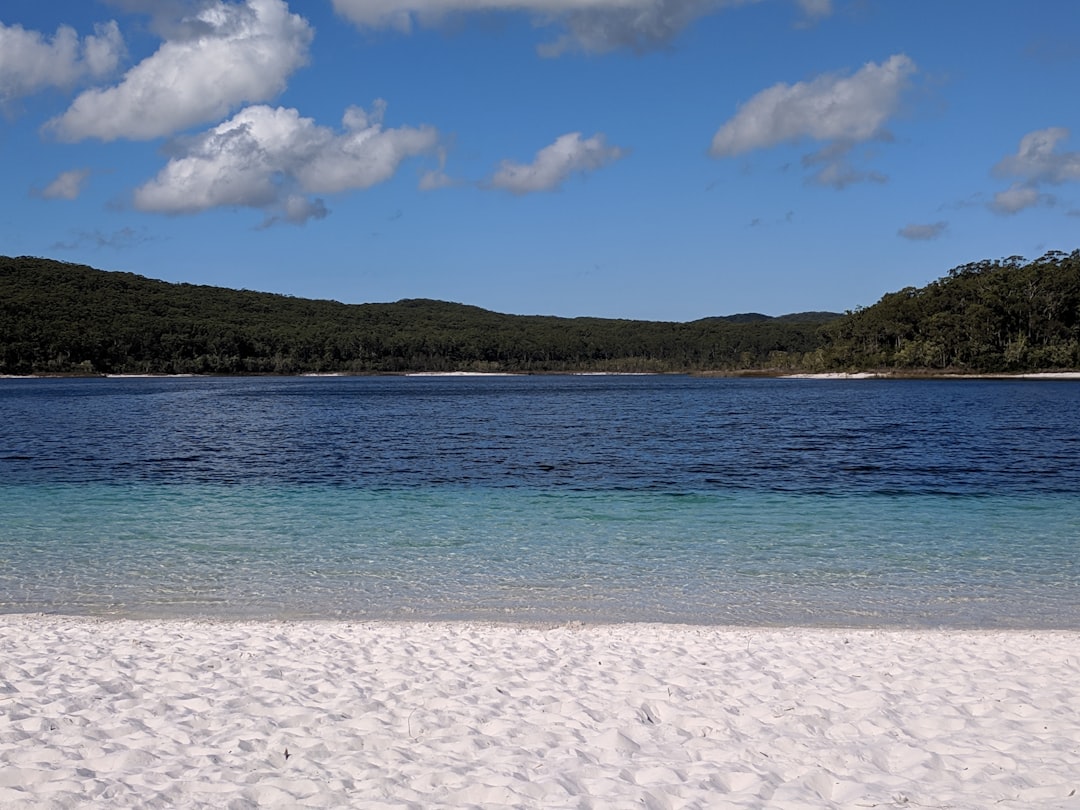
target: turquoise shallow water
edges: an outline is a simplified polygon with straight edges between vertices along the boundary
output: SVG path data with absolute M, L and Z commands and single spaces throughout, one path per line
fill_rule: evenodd
M 531 621 L 677 621 L 742 624 L 869 625 L 988 627 L 1080 627 L 1080 473 L 1076 385 L 1045 384 L 899 383 L 690 380 L 685 378 L 530 378 L 481 380 L 113 380 L 0 382 L 0 423 L 9 426 L 0 443 L 0 611 L 160 617 L 489 619 Z
M 0 611 L 52 611 L 133 616 L 420 618 L 758 623 L 990 626 L 1080 626 L 1080 577 L 1072 545 L 1061 542 L 1080 528 L 1080 500 L 1069 498 L 793 495 L 772 493 L 700 494 L 443 489 L 366 491 L 321 487 L 276 487 L 55 485 L 4 489 L 6 526 L 0 546 Z

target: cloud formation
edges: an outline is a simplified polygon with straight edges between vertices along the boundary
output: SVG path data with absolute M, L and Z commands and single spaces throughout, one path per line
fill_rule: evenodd
M 1054 204 L 1054 197 L 1042 191 L 1041 186 L 1045 184 L 1056 185 L 1080 181 L 1080 152 L 1057 151 L 1058 144 L 1069 137 L 1069 130 L 1062 127 L 1052 127 L 1027 133 L 1021 140 L 1016 154 L 1004 157 L 993 169 L 993 175 L 1008 178 L 1018 178 L 1009 189 L 996 193 L 989 206 L 998 213 L 1012 214 L 1033 206 Z
M 540 45 L 541 55 L 556 56 L 572 49 L 598 53 L 624 48 L 641 52 L 663 47 L 696 20 L 725 8 L 755 3 L 761 0 L 332 0 L 335 10 L 361 28 L 387 28 L 408 34 L 414 27 L 435 25 L 449 15 L 477 12 L 518 12 L 530 14 L 538 25 L 559 27 L 565 30 L 553 41 Z M 832 12 L 831 0 L 795 0 L 797 6 L 810 18 L 819 18 Z
M 419 181 L 418 188 L 423 191 L 430 191 L 462 185 L 460 181 L 448 175 L 445 171 L 445 167 L 447 155 L 445 147 L 439 147 L 437 151 L 438 161 L 438 167 L 424 173 Z
M 989 205 L 992 210 L 998 213 L 1008 215 L 1014 214 L 1027 208 L 1043 205 L 1053 205 L 1055 201 L 1053 196 L 1039 191 L 1036 186 L 1018 183 L 1012 185 L 1009 189 L 995 193 Z
M 555 142 L 539 151 L 531 164 L 520 164 L 504 159 L 490 181 L 489 186 L 521 195 L 529 193 L 555 190 L 574 172 L 584 173 L 598 169 L 607 164 L 626 156 L 626 150 L 616 146 L 608 146 L 604 134 L 597 134 L 585 140 L 578 131 L 559 136 Z
M 795 0 L 808 18 L 815 19 L 822 18 L 830 15 L 833 11 L 832 0 Z
M 124 227 L 110 234 L 98 230 L 73 232 L 72 237 L 68 240 L 54 242 L 51 248 L 59 250 L 78 250 L 86 247 L 124 249 L 152 240 L 151 238 L 129 227 Z
M 858 171 L 849 164 L 848 156 L 856 145 L 870 141 L 891 139 L 885 124 L 896 114 L 903 94 L 917 70 L 915 63 L 904 54 L 896 54 L 881 63 L 868 63 L 851 75 L 832 73 L 820 76 L 810 81 L 791 84 L 779 83 L 758 93 L 740 107 L 734 117 L 723 124 L 713 137 L 710 152 L 714 157 L 725 158 L 786 143 L 796 143 L 806 140 L 820 141 L 826 146 L 802 159 L 804 166 L 821 166 L 812 178 L 815 182 L 840 188 L 854 181 L 884 181 L 883 175 Z
M 18 25 L 7 26 L 0 22 L 0 103 L 27 96 L 49 87 L 68 88 L 86 79 L 101 79 L 114 72 L 127 51 L 115 20 L 95 26 L 95 33 L 80 39 L 74 29 L 68 26 L 60 26 L 50 41 L 38 31 L 27 30 Z
M 944 234 L 947 229 L 947 223 L 943 221 L 926 224 L 910 224 L 902 228 L 898 231 L 898 235 L 906 239 L 914 241 L 925 241 L 937 239 Z
M 444 169 L 435 169 L 427 171 L 423 174 L 418 184 L 418 188 L 423 191 L 429 191 L 452 187 L 460 185 L 460 181 L 456 180 L 445 173 Z
M 618 49 L 626 49 L 641 53 L 656 49 L 669 43 L 694 21 L 722 7 L 742 4 L 746 0 L 643 0 L 628 0 L 620 3 L 595 0 L 591 2 L 567 3 L 568 8 L 557 17 L 567 31 L 551 42 L 542 45 L 537 49 L 541 55 L 551 57 L 575 50 L 593 53 L 603 53 Z M 534 5 L 564 5 L 551 3 Z
M 91 174 L 90 169 L 79 169 L 63 172 L 59 175 L 38 194 L 43 198 L 50 199 L 76 200 L 79 195 L 85 182 Z
M 328 215 L 324 200 L 308 195 L 331 194 L 366 188 L 391 178 L 404 159 L 434 150 L 439 134 L 431 127 L 387 129 L 381 126 L 385 103 L 378 101 L 370 113 L 353 106 L 345 112 L 340 134 L 300 115 L 296 109 L 260 105 L 246 108 L 234 117 L 208 131 L 178 144 L 179 153 L 153 179 L 135 190 L 134 203 L 139 210 L 171 214 L 191 214 L 218 207 L 252 207 L 266 212 L 266 224 L 284 221 L 299 224 Z
M 849 157 L 854 148 L 854 143 L 838 141 L 816 152 L 805 155 L 800 162 L 805 168 L 818 167 L 808 179 L 816 185 L 830 186 L 839 190 L 855 183 L 864 182 L 886 183 L 888 178 L 878 172 L 860 170 L 851 164 Z
M 166 40 L 155 53 L 131 69 L 116 87 L 90 89 L 78 96 L 67 111 L 46 126 L 64 141 L 77 141 L 89 138 L 146 140 L 164 136 L 223 117 L 241 104 L 268 100 L 282 91 L 289 75 L 306 63 L 313 30 L 301 16 L 290 13 L 284 0 L 246 0 L 238 4 L 214 0 L 173 28 L 173 39 Z

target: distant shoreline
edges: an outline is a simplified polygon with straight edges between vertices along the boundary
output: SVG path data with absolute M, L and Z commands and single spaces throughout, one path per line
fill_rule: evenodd
M 93 379 L 203 379 L 288 378 L 483 378 L 530 377 L 668 377 L 679 376 L 701 378 L 810 380 L 1021 380 L 1073 381 L 1080 380 L 1080 371 L 1075 370 L 1050 372 L 974 373 L 923 371 L 789 372 L 768 370 L 691 370 L 674 372 L 619 372 L 585 371 L 505 372 L 306 372 L 286 374 L 260 373 L 220 373 L 200 374 L 138 373 L 134 374 L 112 373 L 90 373 L 0 374 L 0 380 Z
M 1059 379 L 1080 371 L 1080 252 L 1053 252 L 1022 266 L 1015 259 L 964 265 L 925 287 L 886 294 L 877 304 L 843 314 L 812 311 L 772 317 L 755 313 L 708 317 L 685 323 L 609 318 L 510 315 L 445 301 L 408 299 L 392 303 L 349 305 L 240 290 L 174 284 L 45 259 L 0 257 L 0 295 L 7 303 L 0 373 L 15 375 L 97 376 L 119 372 L 238 376 L 379 375 L 453 376 L 638 373 L 733 377 Z
M 785 379 L 833 380 L 838 379 L 951 379 L 964 380 L 968 379 L 979 380 L 1080 380 L 1080 370 L 1060 372 L 985 373 L 970 374 L 948 373 L 935 373 L 919 374 L 907 372 L 903 373 L 882 372 L 824 373 L 802 373 L 779 375 Z

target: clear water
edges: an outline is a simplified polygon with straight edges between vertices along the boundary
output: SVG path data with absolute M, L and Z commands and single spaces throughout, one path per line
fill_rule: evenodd
M 0 611 L 149 616 L 665 621 L 749 624 L 1080 627 L 1080 383 L 999 381 L 832 381 L 700 379 L 677 377 L 325 378 L 0 380 Z

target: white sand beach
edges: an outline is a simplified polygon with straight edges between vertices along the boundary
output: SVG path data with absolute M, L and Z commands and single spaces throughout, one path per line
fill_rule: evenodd
M 1080 808 L 1080 632 L 753 629 L 652 625 L 542 627 L 453 623 L 207 623 L 6 616 L 0 627 L 0 808 L 120 807 L 605 808 L 986 808 Z
M 817 380 L 880 379 L 887 375 L 871 372 L 822 372 L 820 373 L 798 373 L 781 375 L 785 379 L 798 379 Z

